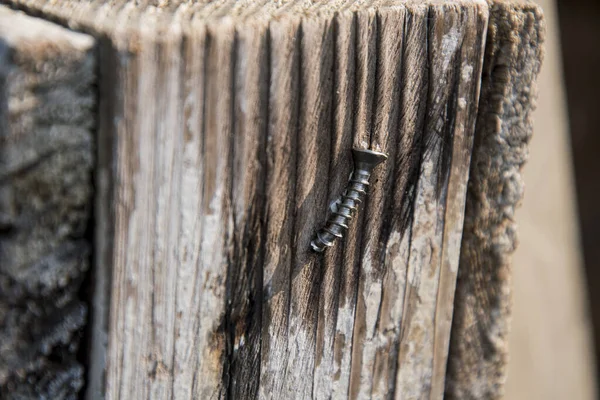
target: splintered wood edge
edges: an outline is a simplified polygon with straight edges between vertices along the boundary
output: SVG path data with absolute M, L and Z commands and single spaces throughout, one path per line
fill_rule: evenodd
M 460 276 L 457 283 L 454 315 L 446 384 L 446 398 L 457 399 L 480 397 L 498 399 L 503 397 L 508 353 L 508 336 L 511 306 L 511 256 L 517 245 L 514 213 L 524 193 L 521 171 L 527 159 L 529 141 L 533 128 L 532 117 L 537 91 L 535 84 L 543 56 L 545 25 L 541 8 L 530 1 L 496 1 L 490 4 L 490 18 L 484 63 L 480 104 L 465 214 L 464 232 L 461 245 Z

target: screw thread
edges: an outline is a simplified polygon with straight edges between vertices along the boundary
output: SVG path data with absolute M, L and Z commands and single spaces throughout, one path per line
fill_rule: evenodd
M 323 228 L 318 231 L 315 238 L 311 243 L 312 249 L 317 252 L 323 252 L 327 247 L 331 247 L 334 243 L 336 239 L 343 237 L 344 231 L 348 229 L 349 223 L 358 209 L 359 204 L 364 200 L 369 184 L 370 172 L 362 169 L 355 169 L 347 187 L 336 210 L 331 214 Z

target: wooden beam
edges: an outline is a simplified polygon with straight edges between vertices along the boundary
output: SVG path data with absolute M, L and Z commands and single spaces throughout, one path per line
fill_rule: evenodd
M 96 207 L 102 218 L 96 228 L 97 270 L 111 285 L 106 395 L 110 398 L 410 398 L 442 398 L 444 387 L 471 154 L 474 138 L 489 7 L 485 1 L 365 1 L 304 2 L 234 1 L 186 3 L 174 1 L 159 7 L 145 2 L 65 1 L 11 0 L 12 4 L 97 36 L 100 44 L 98 187 Z M 387 153 L 390 159 L 373 173 L 369 196 L 352 222 L 344 239 L 322 256 L 311 251 L 309 243 L 342 194 L 352 168 L 351 147 L 368 148 Z M 102 396 L 102 359 L 93 359 L 88 397 Z
M 96 97 L 94 87 L 96 83 L 94 41 L 93 37 L 69 31 L 57 25 L 0 6 L 0 322 L 0 398 L 74 398 L 84 384 L 84 367 L 77 355 L 87 318 L 87 306 L 79 294 L 88 269 L 91 249 L 88 228 L 92 207 L 92 170 L 94 162 L 94 142 L 92 133 L 95 123 L 94 113 Z

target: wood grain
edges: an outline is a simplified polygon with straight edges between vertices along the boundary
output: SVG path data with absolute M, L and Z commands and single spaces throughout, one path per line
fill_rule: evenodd
M 278 199 L 278 203 L 266 202 L 266 215 L 265 262 L 263 268 L 262 332 L 259 398 L 268 398 L 279 395 L 285 382 L 284 373 L 287 357 L 287 341 L 276 338 L 286 338 L 288 334 L 292 261 L 292 244 L 294 228 L 294 201 L 296 189 L 296 177 L 297 153 L 291 150 L 297 147 L 298 124 L 299 68 L 300 57 L 299 38 L 299 20 L 272 21 L 269 28 L 270 52 L 269 63 L 270 71 L 268 132 L 267 141 L 267 178 L 265 199 Z
M 356 28 L 354 12 L 341 13 L 333 22 L 334 36 L 333 102 L 328 187 L 327 197 L 329 209 L 339 197 L 347 183 L 348 173 L 352 168 L 351 155 L 346 150 L 352 146 L 353 136 L 353 119 L 355 84 L 354 80 L 356 51 L 354 45 L 356 38 Z M 336 375 L 340 369 L 339 365 L 341 353 L 335 347 L 340 330 L 337 323 L 340 315 L 340 298 L 341 285 L 346 283 L 343 277 L 347 272 L 343 260 L 343 246 L 331 248 L 324 256 L 322 279 L 320 287 L 313 385 L 312 397 L 318 399 L 326 399 L 331 397 L 336 383 Z M 351 334 L 352 318 L 346 321 L 346 334 Z M 348 272 L 352 273 L 352 267 Z
M 102 179 L 96 204 L 105 220 L 96 232 L 109 237 L 97 240 L 104 279 L 111 282 L 106 398 L 295 398 L 442 398 L 468 178 L 477 111 L 488 5 L 482 1 L 305 1 L 139 2 L 11 0 L 13 4 L 97 36 L 101 44 L 100 90 L 99 163 Z M 369 196 L 343 240 L 322 256 L 309 251 L 309 243 L 342 193 L 352 169 L 351 147 L 387 152 L 389 160 L 374 172 Z M 103 361 L 95 359 L 88 398 L 96 398 L 102 391 Z
M 376 48 L 374 69 L 375 73 L 373 103 L 373 113 L 369 122 L 370 128 L 370 148 L 387 153 L 390 159 L 383 167 L 376 170 L 371 179 L 370 192 L 364 206 L 364 219 L 360 249 L 359 278 L 352 348 L 352 360 L 349 398 L 364 398 L 381 396 L 373 386 L 377 386 L 375 361 L 379 340 L 376 334 L 382 290 L 381 283 L 384 271 L 380 256 L 385 212 L 392 199 L 388 194 L 392 192 L 392 184 L 394 169 L 393 163 L 400 134 L 399 129 L 399 108 L 396 100 L 400 94 L 403 40 L 405 13 L 405 7 L 379 9 L 376 15 Z

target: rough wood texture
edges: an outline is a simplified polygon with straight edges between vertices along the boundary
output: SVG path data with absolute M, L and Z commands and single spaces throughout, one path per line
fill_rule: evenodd
M 446 397 L 460 399 L 501 398 L 506 375 L 511 298 L 511 270 L 510 257 L 517 244 L 514 212 L 523 195 L 523 184 L 520 172 L 528 156 L 528 144 L 532 131 L 531 115 L 536 94 L 535 81 L 539 72 L 541 60 L 541 47 L 544 36 L 543 22 L 539 7 L 530 3 L 518 4 L 500 1 L 490 6 L 490 18 L 482 79 L 481 97 L 470 176 L 453 323 L 446 389 Z
M 83 384 L 83 367 L 76 359 L 88 307 L 80 300 L 79 290 L 89 266 L 90 244 L 86 235 L 92 199 L 93 135 L 95 97 L 95 71 L 94 40 L 89 36 L 71 32 L 61 27 L 0 6 L 0 398 L 11 399 L 47 398 L 52 399 L 74 399 Z
M 277 399 L 332 398 L 442 398 L 444 387 L 470 159 L 474 136 L 489 5 L 481 0 L 441 1 L 303 1 L 137 2 L 10 0 L 15 5 L 98 36 L 100 45 L 99 142 L 96 210 L 103 219 L 96 231 L 98 277 L 111 282 L 109 338 L 106 394 L 108 398 L 272 398 Z M 315 255 L 308 244 L 341 194 L 351 171 L 351 146 L 387 152 L 391 158 L 374 173 L 369 196 L 343 241 L 324 255 Z M 89 399 L 103 396 L 101 340 L 90 370 Z M 100 303 L 108 300 L 107 291 L 100 288 Z M 100 312 L 95 327 L 105 324 Z

